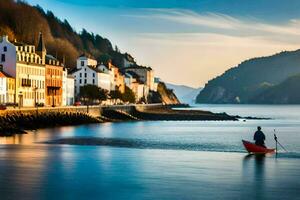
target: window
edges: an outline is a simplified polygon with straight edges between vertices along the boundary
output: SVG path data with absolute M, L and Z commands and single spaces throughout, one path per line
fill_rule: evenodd
M 82 77 L 82 73 L 80 73 L 80 79 Z
M 5 54 L 2 54 L 1 57 L 1 62 L 5 62 Z
M 7 46 L 4 46 L 3 49 L 4 52 L 7 52 Z
M 84 61 L 81 61 L 81 66 L 84 66 Z
M 95 79 L 93 79 L 93 84 L 95 84 Z
M 85 78 L 87 78 L 87 73 L 85 73 Z
M 80 85 L 82 82 L 81 78 L 79 81 Z
M 93 77 L 95 77 L 95 73 L 93 73 Z
M 87 80 L 85 78 L 84 83 L 85 84 L 87 84 Z

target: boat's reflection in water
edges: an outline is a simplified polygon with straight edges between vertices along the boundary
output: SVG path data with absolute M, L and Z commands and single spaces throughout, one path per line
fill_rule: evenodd
M 253 185 L 249 185 L 253 190 L 250 191 L 255 191 L 255 194 L 251 194 L 256 198 L 254 199 L 265 199 L 265 193 L 266 195 L 265 186 L 265 170 L 266 160 L 269 155 L 261 154 L 249 154 L 244 157 L 243 162 L 243 167 L 244 175 L 248 176 L 247 177 L 246 179 L 253 179 L 251 180 L 247 180 Z

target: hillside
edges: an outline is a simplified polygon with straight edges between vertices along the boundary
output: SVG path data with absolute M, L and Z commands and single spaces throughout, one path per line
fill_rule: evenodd
M 178 85 L 174 84 L 166 83 L 166 86 L 171 89 L 173 90 L 173 91 L 176 95 L 180 102 L 185 103 L 189 103 L 187 104 L 194 103 L 195 103 L 196 98 L 199 93 L 203 88 L 195 88 L 183 85 Z
M 148 102 L 151 103 L 156 103 L 173 104 L 179 104 L 181 103 L 176 96 L 173 91 L 173 90 L 168 89 L 165 83 L 161 82 L 158 84 L 157 91 L 158 92 L 151 92 L 148 98 Z
M 104 38 L 97 34 L 91 33 L 84 29 L 77 33 L 72 27 L 67 20 L 61 20 L 54 15 L 51 11 L 45 11 L 39 6 L 33 7 L 22 1 L 6 0 L 0 0 L 0 36 L 4 35 L 8 35 L 10 42 L 15 40 L 29 44 L 37 45 L 39 32 L 42 31 L 46 45 L 47 53 L 54 55 L 61 61 L 65 60 L 65 66 L 70 69 L 74 68 L 76 65 L 76 60 L 80 54 L 85 54 L 94 57 L 99 62 L 106 62 L 111 59 L 114 65 L 120 68 L 124 67 L 123 59 L 129 57 L 133 59 L 133 63 L 137 66 L 141 66 L 134 62 L 135 59 L 127 52 L 121 53 L 117 46 L 113 47 L 112 43 L 108 39 Z M 162 97 L 166 98 L 174 99 L 174 94 L 166 88 L 166 91 Z M 165 94 L 171 95 L 166 97 Z
M 283 52 L 271 56 L 251 59 L 241 63 L 236 67 L 230 69 L 220 76 L 209 81 L 197 97 L 196 102 L 199 103 L 254 103 L 253 100 L 257 95 L 270 88 L 281 83 L 293 75 L 300 73 L 300 50 L 295 50 L 297 51 Z
M 286 80 L 279 84 L 269 88 L 264 91 L 260 94 L 251 99 L 251 102 L 261 104 L 299 104 L 300 102 L 300 74 L 297 75 L 293 76 L 292 76 Z
M 61 60 L 65 59 L 66 66 L 70 68 L 74 67 L 76 63 L 76 59 L 80 54 L 84 53 L 92 56 L 99 61 L 103 58 L 112 58 L 114 64 L 118 66 L 122 67 L 122 59 L 127 55 L 119 51 L 118 47 L 113 47 L 111 43 L 108 39 L 104 38 L 97 34 L 90 33 L 84 29 L 78 33 L 74 30 L 67 20 L 60 21 L 51 11 L 44 11 L 40 6 L 33 7 L 23 2 L 19 1 L 15 2 L 14 0 L 0 0 L 0 35 L 8 35 L 10 41 L 16 40 L 25 43 L 37 45 L 39 32 L 42 31 L 46 44 L 47 50 L 50 54 L 55 55 Z

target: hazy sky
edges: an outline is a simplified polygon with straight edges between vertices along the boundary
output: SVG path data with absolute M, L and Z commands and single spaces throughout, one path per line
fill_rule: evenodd
M 135 57 L 138 63 L 152 67 L 157 75 L 167 82 L 197 87 L 202 86 L 210 79 L 221 74 L 229 68 L 237 65 L 242 61 L 253 57 L 269 55 L 285 50 L 294 50 L 300 48 L 300 0 L 294 0 L 163 0 L 41 0 L 26 0 L 33 5 L 39 4 L 46 10 L 50 10 L 61 19 L 67 19 L 77 32 L 83 28 L 108 38 L 124 52 L 129 52 Z

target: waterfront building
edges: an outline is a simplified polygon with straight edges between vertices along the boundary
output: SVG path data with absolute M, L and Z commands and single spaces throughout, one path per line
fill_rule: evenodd
M 95 85 L 99 87 L 108 91 L 112 90 L 111 89 L 111 72 L 106 67 L 101 65 L 97 66 L 97 61 L 93 59 L 86 56 L 80 56 L 77 61 L 77 65 L 75 69 L 71 72 L 75 79 L 75 94 L 78 96 L 80 93 L 80 87 L 88 84 Z
M 75 81 L 74 76 L 70 75 L 67 75 L 66 93 L 66 102 L 65 104 L 69 106 L 74 104 L 75 100 Z
M 62 106 L 66 106 L 67 104 L 67 90 L 68 76 L 68 72 L 67 68 L 63 68 L 62 84 Z
M 6 102 L 6 90 L 7 86 L 6 75 L 2 72 L 0 70 L 0 105 L 5 104 Z
M 45 65 L 46 71 L 46 83 L 45 81 L 46 87 L 46 92 L 45 90 L 46 98 L 46 106 L 53 106 L 51 107 L 57 106 L 61 106 L 63 105 L 63 101 L 62 97 L 63 93 L 63 87 L 62 83 L 63 79 L 63 64 L 58 61 L 58 59 L 51 55 L 46 55 L 46 61 Z
M 114 66 L 109 62 L 107 65 L 104 65 L 102 62 L 101 64 L 97 66 L 97 69 L 105 73 L 106 74 L 108 74 L 109 83 L 107 84 L 109 84 L 108 88 L 109 86 L 109 91 L 112 91 L 116 89 L 115 75 L 116 71 Z
M 99 66 L 98 67 L 99 69 L 109 73 L 110 75 L 110 90 L 118 90 L 122 93 L 126 92 L 125 91 L 125 78 L 124 76 L 119 69 L 119 68 L 113 65 L 111 60 L 109 60 L 107 64 L 107 65 L 102 64 Z
M 14 103 L 15 93 L 15 79 L 11 77 L 11 76 L 6 73 L 2 71 L 2 66 L 0 66 L 0 105 L 2 104 L 11 105 Z
M 133 72 L 138 75 L 140 81 L 144 83 L 144 84 L 148 86 L 149 90 L 154 90 L 154 72 L 151 67 L 146 67 L 140 66 L 134 65 L 136 66 L 132 66 L 125 68 L 124 69 L 125 73 L 128 72 Z
M 83 67 L 89 66 L 96 67 L 97 65 L 97 61 L 91 57 L 84 54 L 83 54 L 77 58 L 77 63 L 76 68 L 79 69 Z
M 143 99 L 147 99 L 149 92 L 149 87 L 141 81 L 139 76 L 134 72 L 132 71 L 128 71 L 130 72 L 125 73 L 125 82 L 126 86 L 130 88 L 135 94 L 136 100 L 138 102 Z
M 0 53 L 1 57 L 0 62 L 3 66 L 3 71 L 13 78 L 15 78 L 15 103 L 18 103 L 20 107 L 24 106 L 29 107 L 35 106 L 37 104 L 45 104 L 45 62 L 46 50 L 43 43 L 42 38 L 42 34 L 40 34 L 39 43 L 37 50 L 34 45 L 30 45 L 17 42 L 16 41 L 12 43 L 8 41 L 8 37 L 6 36 L 2 37 L 0 41 Z

